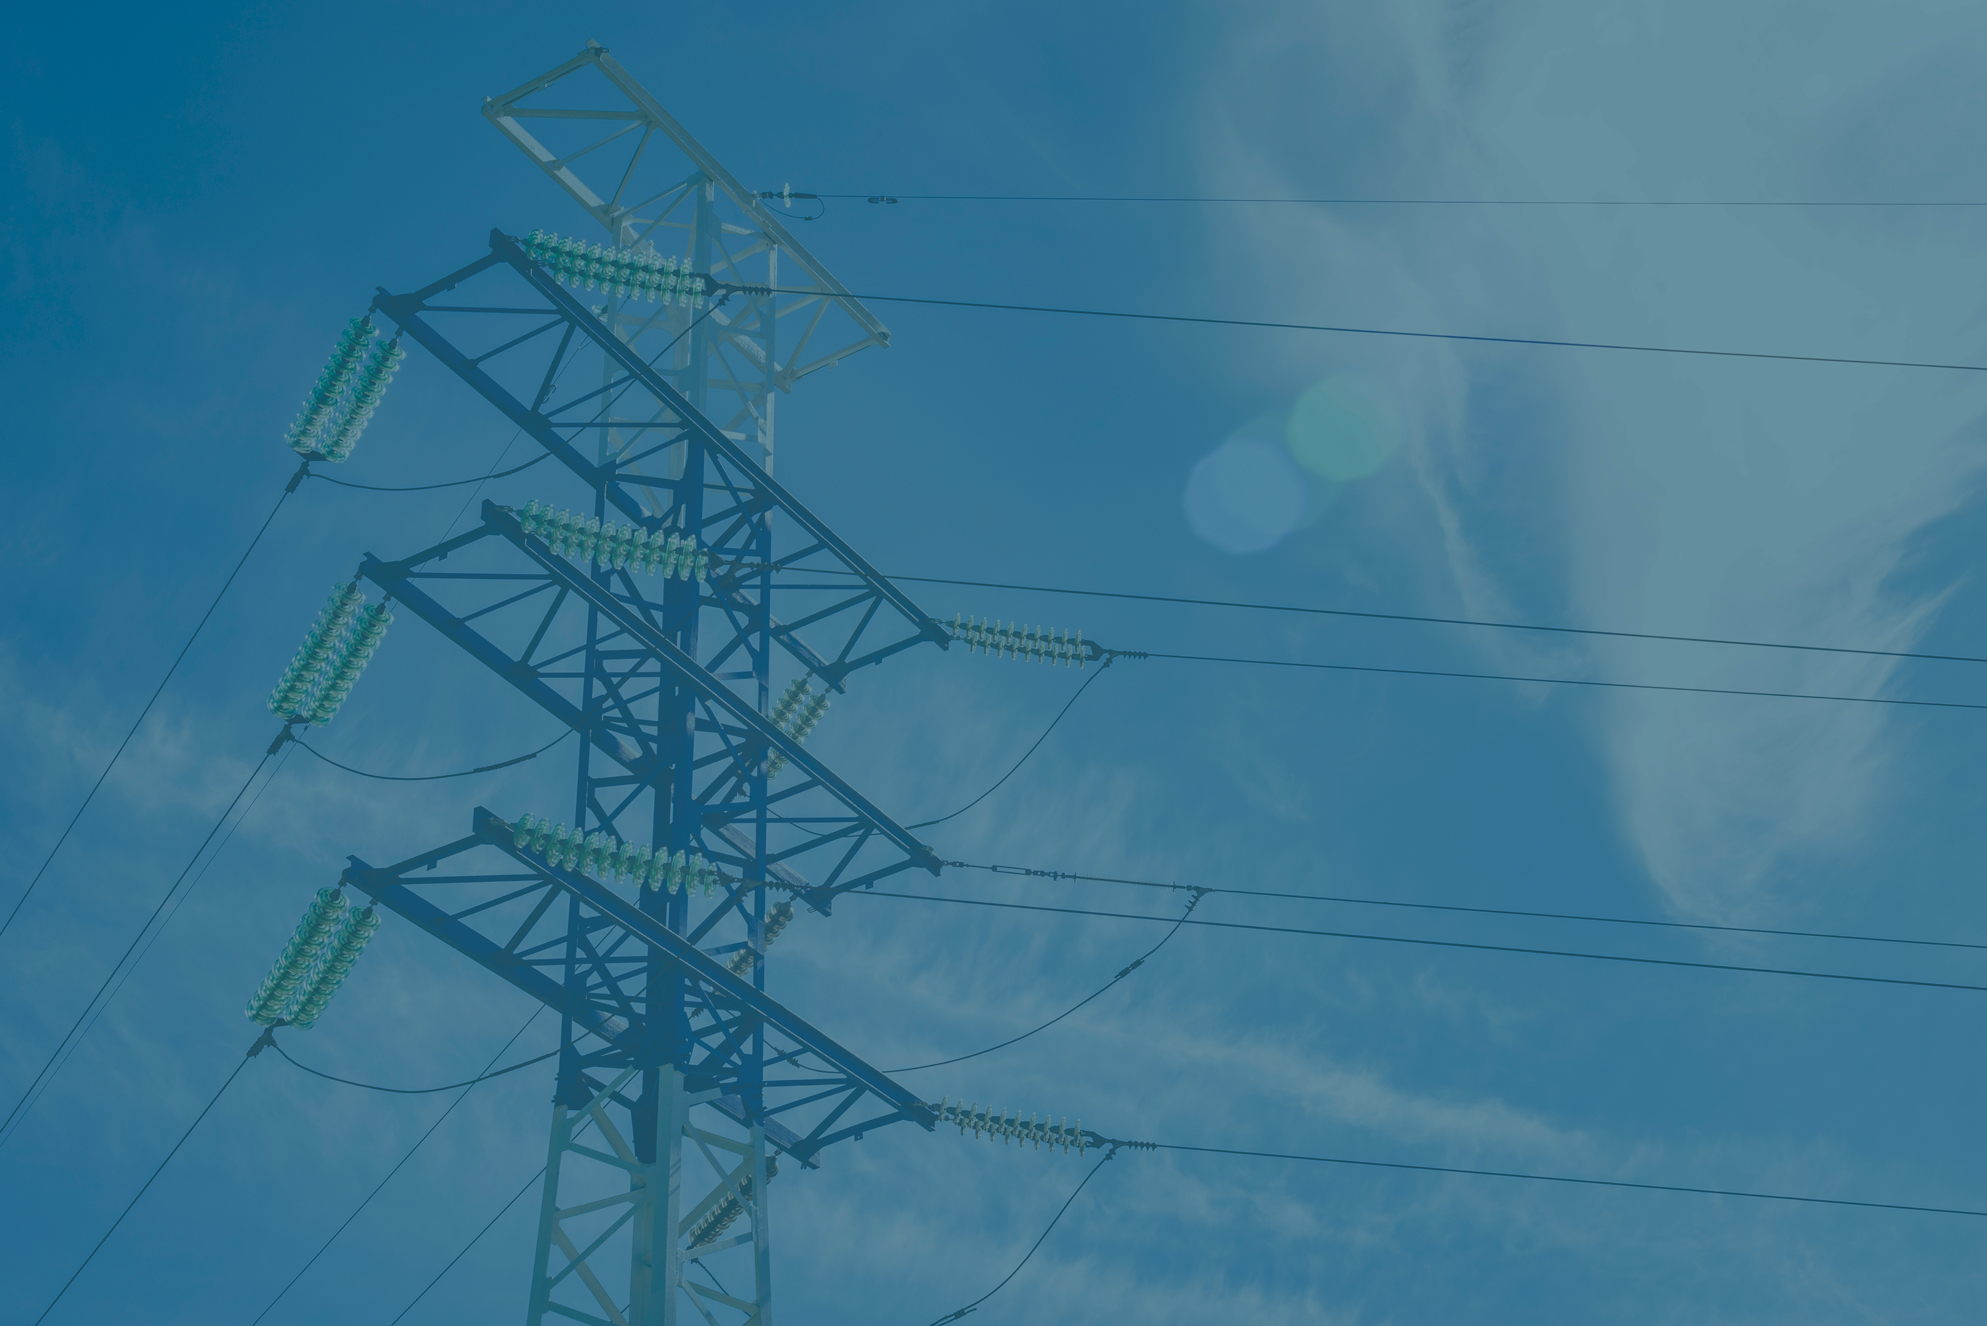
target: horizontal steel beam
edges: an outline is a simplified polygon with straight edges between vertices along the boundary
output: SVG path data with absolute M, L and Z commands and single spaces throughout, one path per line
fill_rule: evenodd
M 653 652 L 694 693 L 801 768 L 878 833 L 886 837 L 934 875 L 941 873 L 942 863 L 933 850 L 877 808 L 790 735 L 721 682 L 643 616 L 552 552 L 543 540 L 525 532 L 513 511 L 486 499 L 483 508 L 484 523 L 518 547 L 569 592 Z

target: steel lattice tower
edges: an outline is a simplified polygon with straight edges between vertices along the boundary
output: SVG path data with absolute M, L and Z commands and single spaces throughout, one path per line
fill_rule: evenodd
M 379 293 L 373 307 L 555 457 L 585 491 L 574 520 L 485 501 L 479 527 L 396 561 L 367 556 L 361 574 L 581 737 L 568 840 L 544 823 L 475 807 L 463 837 L 384 868 L 353 857 L 342 880 L 559 1012 L 561 1045 L 527 1319 L 662 1326 L 688 1306 L 713 1326 L 772 1321 L 767 1191 L 779 1165 L 816 1167 L 823 1147 L 895 1121 L 933 1126 L 940 1114 L 764 993 L 764 949 L 797 904 L 825 915 L 838 894 L 909 869 L 940 870 L 932 851 L 807 751 L 796 696 L 842 690 L 850 673 L 917 644 L 948 645 L 951 636 L 772 479 L 774 400 L 802 376 L 888 338 L 888 331 L 602 49 L 591 43 L 579 56 L 484 106 L 484 114 L 608 231 L 608 289 L 544 259 L 549 241 L 491 233 L 487 255 L 411 294 Z M 612 277 L 612 262 L 656 265 L 666 259 L 692 298 L 645 300 Z M 728 1293 L 685 1273 L 694 1257 L 723 1266 Z M 668 544 L 663 573 L 644 572 L 642 551 Z M 708 559 L 705 578 L 666 571 L 680 548 L 682 566 Z

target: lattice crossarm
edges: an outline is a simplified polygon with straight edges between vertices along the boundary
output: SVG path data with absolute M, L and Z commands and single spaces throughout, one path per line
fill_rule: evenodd
M 524 962 L 501 944 L 419 893 L 420 877 L 430 866 L 452 855 L 485 845 L 487 840 L 479 835 L 389 867 L 376 868 L 354 855 L 340 882 L 363 893 L 382 906 L 425 931 L 555 1011 L 572 1016 L 575 1022 L 614 1044 L 633 1048 L 648 1039 L 644 1026 L 607 1014 L 532 964 Z
M 725 1002 L 762 1022 L 766 1028 L 799 1045 L 868 1094 L 903 1117 L 933 1126 L 937 1114 L 917 1097 L 862 1060 L 696 946 L 597 881 L 573 871 L 543 867 L 513 844 L 514 827 L 485 808 L 477 807 L 473 820 L 477 836 L 528 868 L 541 871 L 649 948 L 650 954 Z
M 420 315 L 427 303 L 420 295 L 393 295 L 381 292 L 374 305 L 399 328 L 400 332 L 413 340 L 494 405 L 589 486 L 598 487 L 612 472 L 590 462 L 557 431 L 551 419 L 518 399 Z M 645 514 L 635 496 L 621 492 L 618 486 L 610 489 L 610 499 L 633 519 Z
M 630 606 L 552 553 L 540 542 L 526 534 L 513 511 L 486 500 L 483 510 L 484 523 L 511 541 L 577 599 L 598 610 L 600 615 L 658 657 L 698 698 L 801 767 L 872 830 L 891 841 L 934 875 L 943 867 L 931 849 L 881 811 L 789 735 L 716 678 Z
M 686 432 L 694 433 L 707 449 L 748 476 L 752 487 L 762 493 L 811 538 L 832 549 L 848 569 L 879 591 L 905 619 L 923 629 L 931 619 L 762 468 L 757 460 L 701 413 L 634 350 L 597 319 L 528 256 L 516 240 L 494 229 L 489 237 L 493 254 L 513 267 L 574 326 L 591 339 L 618 369 L 682 418 Z M 391 318 L 394 314 L 383 296 L 380 306 Z
M 519 121 L 530 118 L 577 118 L 607 121 L 633 121 L 667 138 L 697 170 L 692 179 L 707 180 L 744 214 L 764 242 L 779 249 L 784 259 L 816 282 L 866 334 L 861 344 L 888 345 L 890 332 L 800 243 L 752 190 L 748 190 L 639 83 L 601 47 L 591 41 L 578 55 L 518 88 L 485 102 L 481 113 L 604 226 L 614 231 L 646 202 L 621 205 L 618 189 L 612 201 L 603 197 L 571 168 L 572 156 L 561 157 L 538 141 Z M 627 109 L 558 109 L 523 106 L 519 104 L 591 64 L 626 98 Z M 725 225 L 726 232 L 752 234 L 747 228 Z

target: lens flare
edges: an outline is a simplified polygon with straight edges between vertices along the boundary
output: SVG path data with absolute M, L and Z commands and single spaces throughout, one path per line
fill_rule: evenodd
M 1190 471 L 1183 503 L 1192 529 L 1200 538 L 1230 553 L 1253 553 L 1275 546 L 1297 526 L 1306 509 L 1309 483 L 1280 445 L 1252 436 L 1237 434 L 1203 458 Z
M 1387 394 L 1368 378 L 1339 373 L 1316 383 L 1300 396 L 1289 414 L 1284 437 L 1290 453 L 1301 466 L 1324 479 L 1341 483 L 1368 476 L 1381 468 L 1398 445 L 1400 430 L 1397 417 Z

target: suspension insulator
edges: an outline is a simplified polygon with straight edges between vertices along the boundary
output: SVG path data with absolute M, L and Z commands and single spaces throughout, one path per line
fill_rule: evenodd
M 1081 631 L 1064 631 L 1059 634 L 1051 629 L 956 616 L 950 628 L 951 637 L 966 644 L 969 652 L 981 652 L 998 656 L 1082 668 L 1086 662 L 1103 656 L 1103 651 L 1095 643 L 1085 644 Z
M 958 1124 L 962 1135 L 970 1129 L 976 1138 L 982 1134 L 1021 1144 L 1033 1143 L 1036 1150 L 1045 1144 L 1053 1148 L 1060 1146 L 1066 1155 L 1071 1148 L 1081 1154 L 1086 1144 L 1080 1118 L 1072 1128 L 1066 1116 L 1059 1124 L 1032 1114 L 1024 1122 L 1016 1112 L 1011 1114 L 997 1109 L 982 1109 L 976 1105 L 952 1104 L 948 1098 L 935 1108 L 939 1122 Z
M 324 682 L 313 701 L 307 717 L 312 726 L 327 725 L 342 705 L 380 643 L 393 617 L 385 603 L 368 606 L 340 643 L 339 650 L 324 670 Z
M 286 442 L 294 450 L 305 455 L 321 454 L 318 442 L 319 436 L 334 413 L 365 354 L 366 344 L 377 334 L 369 314 L 349 322 L 336 345 L 328 363 L 304 401 L 303 409 L 286 435 Z
M 246 1016 L 259 1025 L 271 1026 L 282 1018 L 347 909 L 347 901 L 339 888 L 320 888 L 307 907 L 294 933 L 245 1009 Z
M 558 281 L 579 290 L 602 290 L 615 296 L 699 308 L 708 292 L 707 278 L 693 272 L 688 262 L 662 256 L 650 245 L 638 250 L 584 243 L 535 229 L 520 246 L 532 260 Z
M 828 692 L 812 694 L 806 678 L 791 683 L 770 715 L 772 722 L 795 741 L 804 743 L 831 703 Z M 767 761 L 767 778 L 777 776 L 790 761 L 784 752 L 774 751 Z
M 766 914 L 764 946 L 768 950 L 794 916 L 794 909 L 791 901 L 783 900 Z M 726 965 L 733 975 L 744 977 L 748 975 L 754 965 L 755 953 L 749 946 L 734 953 Z
M 292 1025 L 307 1029 L 319 1019 L 380 924 L 379 918 L 373 907 L 369 906 L 359 911 L 346 913 L 335 933 L 324 946 L 288 1017 Z
M 516 514 L 525 533 L 542 538 L 554 554 L 616 570 L 636 570 L 671 577 L 706 579 L 711 556 L 692 539 L 679 534 L 648 530 L 555 510 L 549 505 L 542 506 L 534 499 Z
M 364 594 L 354 580 L 336 587 L 268 699 L 268 708 L 287 721 L 302 721 L 307 715 L 312 694 L 316 690 L 329 662 L 341 643 L 348 625 L 364 600 Z
M 774 706 L 769 715 L 772 722 L 783 729 L 811 693 L 807 679 L 802 677 L 790 683 Z
M 804 741 L 818 723 L 830 704 L 830 696 L 825 692 L 813 697 L 788 731 L 797 741 Z
M 648 890 L 701 890 L 704 896 L 711 897 L 724 878 L 718 866 L 701 855 L 681 850 L 674 853 L 628 842 L 601 830 L 590 834 L 527 813 L 510 826 L 512 847 L 539 855 L 552 867 L 576 869 L 591 876 L 635 883 Z
M 738 1192 L 729 1191 L 694 1227 L 688 1243 L 688 1250 L 692 1251 L 719 1238 L 742 1212 L 740 1191 L 746 1200 L 752 1200 L 754 1187 L 753 1179 L 749 1175 L 740 1181 Z M 777 1173 L 777 1158 L 769 1154 L 766 1158 L 766 1177 L 769 1182 Z
M 370 420 L 405 355 L 397 337 L 375 350 L 355 380 L 350 400 L 322 446 L 322 455 L 334 462 L 342 462 L 347 459 Z

